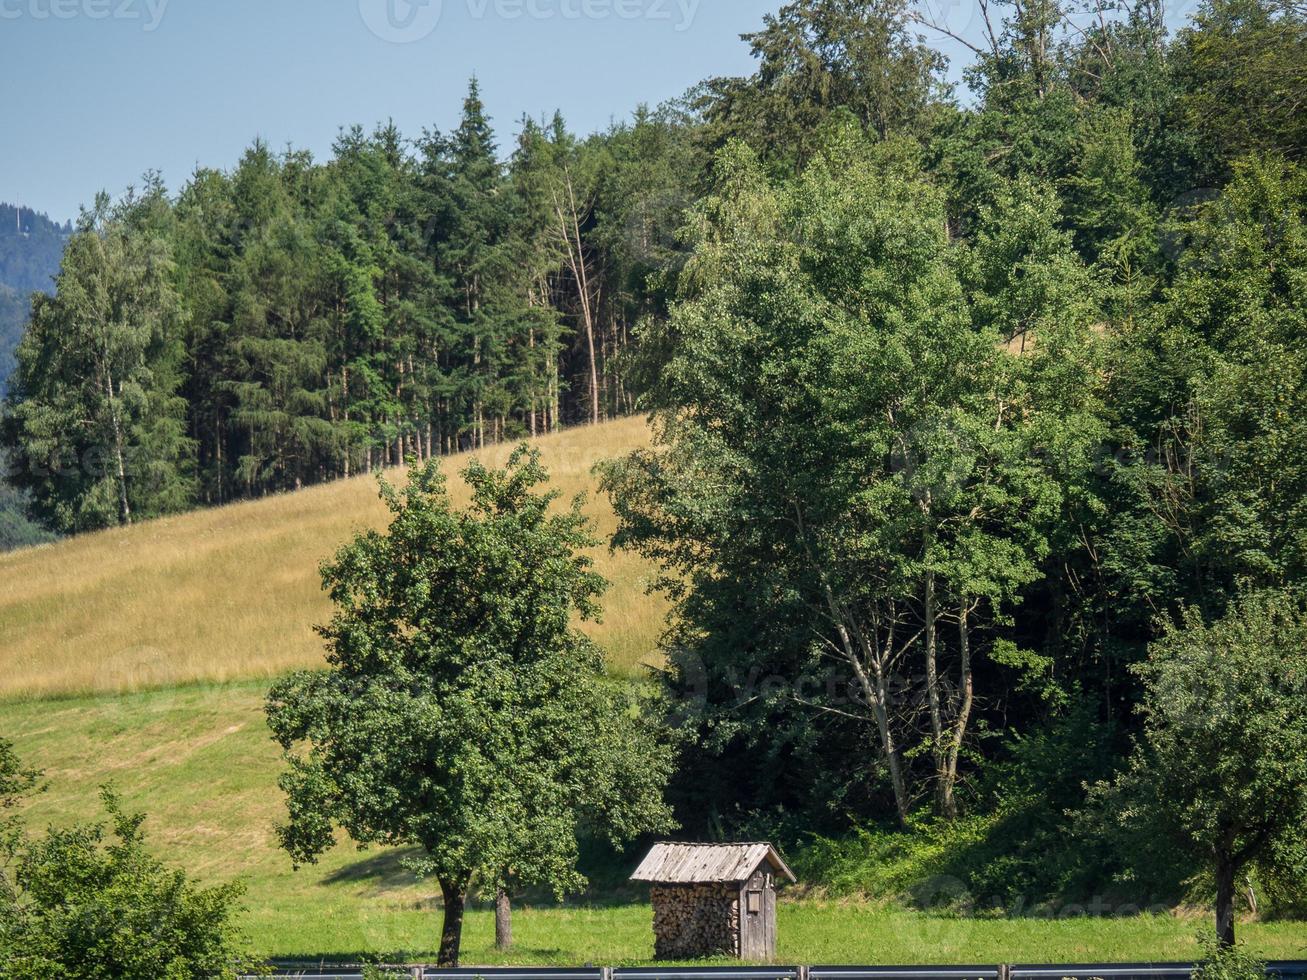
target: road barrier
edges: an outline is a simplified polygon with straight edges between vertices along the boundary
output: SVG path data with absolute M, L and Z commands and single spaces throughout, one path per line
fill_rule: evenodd
M 1109 964 L 962 966 L 800 966 L 740 967 L 729 966 L 612 968 L 608 967 L 555 968 L 478 968 L 442 969 L 420 965 L 379 965 L 375 968 L 388 978 L 419 980 L 1192 980 L 1196 963 L 1135 964 Z M 277 961 L 270 964 L 274 976 L 302 980 L 364 980 L 365 971 L 362 965 Z M 1307 961 L 1276 961 L 1267 965 L 1268 980 L 1307 980 Z

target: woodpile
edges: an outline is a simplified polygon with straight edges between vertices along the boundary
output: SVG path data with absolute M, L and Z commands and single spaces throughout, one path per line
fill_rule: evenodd
M 632 875 L 632 880 L 650 884 L 653 907 L 656 957 L 661 960 L 686 960 L 723 955 L 767 963 L 776 957 L 776 877 L 793 882 L 795 877 L 774 847 L 766 843 L 687 843 L 663 842 L 654 845 Z
M 739 956 L 740 918 L 739 890 L 736 886 L 720 883 L 656 885 L 650 890 L 653 909 L 656 958 L 664 960 L 680 960 L 719 955 Z

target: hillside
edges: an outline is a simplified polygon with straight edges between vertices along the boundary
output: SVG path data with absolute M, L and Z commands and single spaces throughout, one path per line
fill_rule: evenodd
M 145 830 L 155 851 L 207 882 L 242 880 L 247 886 L 243 923 L 260 952 L 286 957 L 327 955 L 348 957 L 363 951 L 419 960 L 434 952 L 439 930 L 438 886 L 417 883 L 400 867 L 397 852 L 338 847 L 317 866 L 294 871 L 288 857 L 276 848 L 273 827 L 285 814 L 276 782 L 279 762 L 262 714 L 263 684 L 204 685 L 140 694 L 0 705 L 0 734 L 12 738 L 25 761 L 44 769 L 48 790 L 34 798 L 25 812 L 33 826 L 64 825 L 93 816 L 94 787 L 111 780 L 129 807 L 148 813 Z M 1182 960 L 1196 956 L 1197 919 L 1169 914 L 1107 918 L 1035 916 L 967 918 L 908 911 L 888 902 L 797 900 L 790 894 L 780 903 L 779 955 L 785 962 L 1037 962 Z M 646 961 L 652 953 L 649 906 L 634 892 L 610 887 L 639 857 L 591 859 L 589 872 L 609 884 L 580 905 L 540 904 L 515 917 L 516 949 L 507 956 L 494 951 L 492 902 L 480 897 L 469 914 L 465 951 L 469 963 L 561 964 Z M 1273 958 L 1302 958 L 1305 932 L 1299 922 L 1257 922 L 1242 927 L 1249 946 Z
M 0 202 L 0 282 L 22 297 L 37 291 L 53 291 L 53 279 L 59 268 L 64 248 L 72 232 L 71 224 L 60 224 L 33 210 Z
M 365 476 L 291 494 L 100 533 L 0 556 L 0 700 L 97 692 L 126 692 L 191 683 L 270 678 L 290 669 L 320 663 L 323 650 L 312 626 L 325 621 L 330 609 L 321 591 L 318 568 L 357 529 L 379 525 L 386 515 L 373 477 Z M 605 623 L 587 628 L 608 649 L 614 669 L 628 673 L 653 657 L 666 606 L 645 593 L 650 571 L 640 559 L 601 547 L 594 557 L 613 585 L 605 603 Z M 567 495 L 593 491 L 593 464 L 644 443 L 648 434 L 642 419 L 628 419 L 538 439 L 555 485 Z M 614 518 L 607 502 L 592 495 L 587 506 L 603 538 L 613 530 Z M 485 451 L 487 461 L 501 464 L 513 447 L 506 445 Z M 454 457 L 445 463 L 452 478 L 466 461 Z M 456 500 L 466 493 L 459 479 L 450 482 Z
M 72 231 L 70 226 L 57 224 L 44 215 L 8 204 L 0 203 L 0 394 L 14 366 L 14 352 L 20 340 L 28 318 L 30 294 L 39 291 L 52 292 L 66 243 Z

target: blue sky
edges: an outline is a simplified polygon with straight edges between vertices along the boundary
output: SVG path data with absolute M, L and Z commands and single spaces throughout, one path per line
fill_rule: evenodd
M 757 28 L 782 0 L 0 0 L 0 199 L 44 210 L 58 220 L 70 218 L 101 189 L 117 195 L 148 169 L 158 169 L 175 191 L 198 165 L 230 167 L 256 135 L 278 148 L 293 144 L 324 158 L 341 125 L 371 125 L 392 117 L 407 135 L 455 124 L 469 76 L 478 74 L 503 147 L 508 145 L 523 112 L 538 116 L 561 107 L 575 131 L 588 132 L 625 117 L 640 103 L 658 104 L 710 75 L 749 73 L 753 62 L 738 35 Z M 979 42 L 982 28 L 975 0 L 921 0 L 956 33 Z M 955 81 L 968 52 L 954 41 L 932 39 L 952 60 Z M 1171 15 L 1186 9 L 1198 0 L 1176 0 Z
M 198 164 L 229 167 L 256 135 L 279 147 L 289 142 L 324 157 L 341 124 L 371 124 L 392 117 L 407 135 L 455 123 L 468 79 L 476 73 L 504 145 L 523 112 L 538 115 L 561 107 L 574 129 L 589 131 L 626 116 L 638 103 L 669 99 L 710 74 L 748 72 L 752 61 L 737 35 L 756 28 L 778 0 L 443 0 L 411 5 L 405 0 L 0 0 L 0 200 L 16 200 L 63 220 L 105 188 L 116 195 L 148 168 L 157 168 L 175 190 Z

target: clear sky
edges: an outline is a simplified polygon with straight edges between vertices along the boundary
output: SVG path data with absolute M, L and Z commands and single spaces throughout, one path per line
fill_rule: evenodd
M 782 0 L 0 0 L 0 199 L 44 211 L 57 220 L 71 218 L 102 189 L 118 195 L 148 169 L 158 169 L 174 192 L 199 165 L 228 168 L 256 136 L 279 149 L 290 143 L 325 158 L 341 125 L 372 125 L 392 118 L 406 135 L 455 125 L 469 76 L 478 74 L 503 147 L 509 146 L 523 112 L 539 117 L 561 107 L 574 131 L 586 133 L 627 117 L 635 107 L 676 97 L 707 76 L 750 73 L 753 62 L 739 34 L 757 29 Z M 953 33 L 981 44 L 983 27 L 976 0 L 918 0 Z M 964 46 L 937 35 L 928 39 L 950 57 L 954 82 L 969 55 Z M 1174 0 L 1170 18 L 1179 24 L 1199 0 Z
M 653 104 L 675 96 L 708 75 L 748 73 L 752 62 L 738 34 L 755 29 L 780 0 L 381 0 L 0 0 L 0 201 L 18 201 L 63 221 L 103 188 L 116 195 L 153 167 L 175 191 L 197 165 L 230 167 L 253 138 L 260 135 L 276 148 L 291 143 L 325 157 L 341 125 L 394 120 L 407 135 L 456 123 L 468 78 L 476 72 L 504 147 L 523 112 L 538 115 L 562 108 L 574 130 L 587 132 L 627 116 L 641 101 Z

